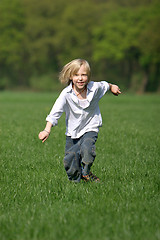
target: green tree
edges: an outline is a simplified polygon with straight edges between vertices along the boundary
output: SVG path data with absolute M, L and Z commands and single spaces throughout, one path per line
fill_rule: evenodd
M 10 84 L 16 84 L 20 83 L 20 80 L 23 79 L 21 75 L 21 70 L 23 67 L 22 61 L 24 52 L 23 49 L 24 31 L 23 31 L 25 23 L 23 12 L 23 9 L 21 5 L 19 0 L 10 1 L 8 0 L 1 0 L 0 5 L 0 60 L 0 77 L 2 78 L 5 76 L 9 77 L 12 79 L 12 83 L 7 83 Z
M 93 50 L 92 45 L 92 31 L 94 27 L 98 25 L 99 21 L 100 9 L 100 5 L 98 6 L 94 4 L 90 1 L 85 0 L 83 1 L 79 1 L 75 3 L 74 1 L 70 1 L 70 5 L 69 3 L 64 10 L 58 25 L 57 24 L 57 29 L 54 41 L 57 51 L 58 59 L 61 65 L 74 58 L 87 58 L 90 62 Z
M 156 57 L 157 65 L 159 61 L 159 52 L 157 53 L 158 48 L 159 50 L 159 43 L 157 39 L 159 39 L 158 22 L 159 17 L 154 17 L 159 14 L 157 6 L 153 5 L 149 6 L 141 6 L 137 8 L 132 8 L 126 7 L 124 8 L 118 7 L 115 9 L 111 8 L 111 10 L 107 12 L 103 19 L 103 24 L 98 27 L 94 29 L 94 40 L 93 38 L 94 48 L 93 56 L 96 62 L 113 62 L 118 64 L 125 65 L 123 74 L 121 75 L 126 76 L 127 82 L 128 87 L 130 87 L 135 79 L 133 77 L 133 73 L 142 72 L 142 74 L 139 74 L 140 81 L 139 86 L 141 91 L 144 91 L 149 83 L 149 67 L 154 63 L 155 55 Z M 149 51 L 149 49 L 144 43 L 144 38 L 147 38 L 146 44 L 150 44 L 154 42 L 154 47 L 152 47 L 152 51 Z M 151 25 L 154 25 L 154 31 L 156 28 L 156 33 L 153 33 L 153 37 L 151 41 L 150 39 L 151 37 L 148 29 L 153 29 Z M 151 24 L 153 20 L 154 24 Z M 127 71 L 127 76 L 125 73 Z M 155 37 L 156 41 L 154 41 Z M 146 63 L 144 62 L 149 61 Z M 105 63 L 104 66 L 105 69 Z
M 160 4 L 156 4 L 147 12 L 147 16 L 146 19 L 148 20 L 147 23 L 144 28 L 141 32 L 139 36 L 139 47 L 141 51 L 141 54 L 139 60 L 140 64 L 143 68 L 145 70 L 144 75 L 143 83 L 142 86 L 143 91 L 145 87 L 147 91 L 148 90 L 152 90 L 159 89 L 160 85 L 160 33 L 159 29 L 160 23 Z
M 159 76 L 160 52 L 160 37 L 159 33 L 160 9 L 158 0 L 133 0 L 129 1 L 125 0 L 85 0 L 81 1 L 67 0 L 69 1 L 61 0 L 57 1 L 49 0 L 1 0 L 0 5 L 0 75 L 1 81 L 0 88 L 10 85 L 21 85 L 33 87 L 39 86 L 41 88 L 46 85 L 51 86 L 55 75 L 57 80 L 57 74 L 63 65 L 74 58 L 86 58 L 91 64 L 93 71 L 93 79 L 98 80 L 104 79 L 115 82 L 116 79 L 120 79 L 125 87 L 136 89 L 136 85 L 141 91 L 150 90 L 155 90 L 158 86 L 157 80 Z
M 59 23 L 59 15 L 65 5 L 61 4 L 66 1 L 58 0 L 60 1 L 44 0 L 40 1 L 34 0 L 23 0 L 25 11 L 26 21 L 26 25 L 25 32 L 26 40 L 25 44 L 29 55 L 29 61 L 32 68 L 32 72 L 38 74 L 36 73 L 42 74 L 48 71 L 57 70 L 58 65 L 56 49 L 54 43 L 55 35 L 56 37 L 57 26 Z

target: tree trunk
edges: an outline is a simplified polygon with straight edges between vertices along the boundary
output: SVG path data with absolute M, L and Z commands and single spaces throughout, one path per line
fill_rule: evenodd
M 139 90 L 138 91 L 139 94 L 143 94 L 146 90 L 147 85 L 149 81 L 149 67 L 146 67 L 144 70 L 142 79 Z

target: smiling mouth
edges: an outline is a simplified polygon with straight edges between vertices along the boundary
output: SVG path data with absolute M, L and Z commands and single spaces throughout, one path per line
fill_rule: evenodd
M 78 82 L 78 84 L 83 85 L 85 83 L 83 82 Z

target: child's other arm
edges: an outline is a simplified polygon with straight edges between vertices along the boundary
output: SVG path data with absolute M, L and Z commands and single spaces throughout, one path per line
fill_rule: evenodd
M 45 129 L 39 133 L 39 139 L 43 141 L 41 142 L 45 142 L 49 136 L 51 131 L 52 125 L 52 123 L 48 122 L 47 121 Z
M 109 83 L 110 87 L 110 90 L 114 95 L 119 96 L 117 95 L 121 94 L 120 88 L 116 85 Z
M 47 121 L 45 129 L 39 133 L 39 139 L 43 141 L 41 142 L 45 142 L 48 138 L 50 134 L 52 126 L 53 126 L 57 125 L 58 121 L 58 120 L 61 116 L 64 111 L 64 107 L 66 102 L 66 96 L 65 98 L 66 93 L 65 89 L 61 92 L 60 96 L 59 96 L 54 104 L 50 113 L 47 117 L 46 120 Z

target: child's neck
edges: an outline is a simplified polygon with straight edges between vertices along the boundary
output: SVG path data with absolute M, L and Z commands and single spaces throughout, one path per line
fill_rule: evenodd
M 86 99 L 87 87 L 86 86 L 82 89 L 80 90 L 75 88 L 74 84 L 73 87 L 73 89 L 76 95 L 79 99 Z

